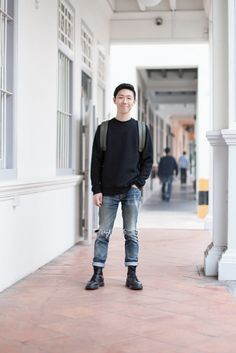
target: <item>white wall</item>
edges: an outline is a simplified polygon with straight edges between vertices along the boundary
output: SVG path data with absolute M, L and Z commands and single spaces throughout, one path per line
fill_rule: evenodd
M 54 258 L 72 246 L 79 238 L 79 208 L 78 185 L 83 177 L 78 175 L 64 176 L 58 176 L 56 170 L 57 106 L 57 79 L 58 45 L 57 36 L 58 0 L 40 0 L 37 6 L 36 1 L 28 0 L 20 0 L 16 9 L 15 20 L 17 37 L 15 54 L 16 58 L 15 97 L 15 114 L 16 160 L 17 180 L 0 182 L 0 291 L 14 283 Z M 72 0 L 71 4 L 75 11 L 75 45 L 73 71 L 73 86 L 74 90 L 73 101 L 74 125 L 74 160 L 75 172 L 78 165 L 79 152 L 79 135 L 81 84 L 81 22 L 83 19 L 91 30 L 94 36 L 94 66 L 90 73 L 93 79 L 93 105 L 97 104 L 96 88 L 98 83 L 97 74 L 97 50 L 99 44 L 103 48 L 109 64 L 109 13 L 106 8 L 99 5 L 99 1 L 94 2 L 83 0 Z
M 32 177 L 42 177 L 55 175 L 56 163 L 56 155 L 55 150 L 56 146 L 57 102 L 57 54 L 58 50 L 57 37 L 57 0 L 40 1 L 39 8 L 35 8 L 35 2 L 30 0 L 19 1 L 18 30 L 18 39 L 17 62 L 18 67 L 16 88 L 17 110 L 17 173 L 19 178 Z M 83 19 L 91 30 L 94 36 L 94 70 L 90 72 L 93 77 L 93 104 L 96 104 L 97 72 L 97 49 L 98 43 L 103 46 L 109 65 L 109 20 L 105 12 L 97 2 L 77 1 L 73 0 L 71 3 L 75 10 L 75 42 L 74 69 L 74 94 L 73 105 L 74 117 L 78 120 L 80 116 L 81 52 L 80 44 L 81 20 Z M 97 14 L 95 22 L 95 14 Z
M 55 175 L 56 163 L 56 155 L 55 151 L 56 141 L 57 95 L 57 0 L 45 1 L 41 1 L 39 9 L 35 9 L 35 2 L 29 0 L 19 1 L 17 21 L 18 25 L 17 75 L 16 82 L 17 115 L 16 119 L 17 133 L 17 172 L 18 178 L 42 177 Z
M 1 216 L 0 229 L 0 291 L 4 289 L 37 269 L 72 246 L 78 239 L 78 217 L 77 213 L 78 203 L 78 193 L 74 187 L 60 189 L 17 195 L 0 202 L 0 212 Z
M 92 1 L 80 0 L 72 0 L 71 2 L 74 7 L 78 9 L 78 14 L 86 23 L 93 33 L 95 40 L 100 42 L 103 46 L 107 54 L 109 52 L 110 36 L 110 24 L 109 17 L 110 15 L 103 3 L 103 0 Z
M 209 99 L 209 49 L 207 44 L 174 44 L 170 45 L 164 44 L 149 44 L 143 45 L 133 44 L 113 44 L 111 48 L 111 69 L 110 73 L 111 77 L 112 87 L 116 86 L 122 82 L 131 82 L 137 89 L 137 69 L 142 68 L 184 68 L 193 67 L 198 68 L 198 90 L 197 113 L 197 154 L 198 158 L 197 169 L 197 178 L 209 178 L 209 145 L 206 139 L 205 135 L 210 126 Z M 137 115 L 137 105 L 132 112 L 135 118 Z M 114 115 L 114 108 L 111 104 L 111 115 Z
M 80 33 L 81 29 L 81 20 L 83 20 L 86 24 L 92 33 L 94 40 L 94 50 L 93 54 L 94 60 L 94 70 L 88 73 L 92 78 L 92 86 L 93 91 L 92 98 L 92 103 L 97 106 L 98 93 L 97 60 L 97 52 L 100 45 L 106 57 L 106 84 L 101 86 L 104 86 L 106 98 L 107 96 L 107 88 L 109 88 L 109 80 L 110 50 L 110 14 L 109 8 L 103 0 L 92 1 L 80 0 L 72 0 L 71 2 L 76 9 L 78 14 L 77 21 L 78 32 Z M 81 49 L 79 48 L 78 58 L 80 63 L 80 68 L 84 70 L 84 68 L 80 61 L 81 59 Z M 106 100 L 105 108 L 106 112 L 104 118 L 106 118 L 108 113 L 107 104 L 107 98 Z M 78 77 L 79 83 L 81 80 L 81 70 Z M 78 42 L 80 45 L 80 37 L 78 37 Z M 78 94 L 80 97 L 80 86 L 79 88 Z

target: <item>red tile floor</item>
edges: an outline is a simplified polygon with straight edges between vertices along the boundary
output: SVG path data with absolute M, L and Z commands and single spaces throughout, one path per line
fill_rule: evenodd
M 214 278 L 206 278 L 202 271 L 204 250 L 210 242 L 210 236 L 206 230 L 167 230 L 149 228 L 140 230 L 140 263 L 137 274 L 144 286 L 144 291 L 131 291 L 124 286 L 126 273 L 123 263 L 123 241 L 121 229 L 115 230 L 110 243 L 109 256 L 105 272 L 105 287 L 95 291 L 85 291 L 84 286 L 91 275 L 92 246 L 75 246 L 58 258 L 0 294 L 0 353 L 236 353 L 236 301 L 225 286 Z

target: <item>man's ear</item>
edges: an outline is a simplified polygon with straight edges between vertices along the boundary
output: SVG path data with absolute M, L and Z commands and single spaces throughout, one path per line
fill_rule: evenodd
M 113 102 L 116 103 L 116 99 L 117 98 L 113 97 Z

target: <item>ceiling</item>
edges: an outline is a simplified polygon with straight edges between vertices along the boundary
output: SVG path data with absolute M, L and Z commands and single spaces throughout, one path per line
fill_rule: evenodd
M 107 0 L 111 9 L 112 9 L 113 13 L 141 12 L 174 11 L 201 11 L 206 9 L 206 3 L 209 1 L 203 0 L 155 0 Z M 160 4 L 152 6 L 146 6 L 145 4 L 151 3 L 155 4 L 155 2 Z
M 141 80 L 145 88 L 147 93 L 153 104 L 160 105 L 160 104 L 165 105 L 178 104 L 182 105 L 191 104 L 195 104 L 196 100 L 197 84 L 197 78 L 198 74 L 196 68 L 183 68 L 167 69 L 143 69 L 138 71 Z
M 114 40 L 125 41 L 126 36 L 130 36 L 129 40 L 134 42 L 139 40 L 156 42 L 161 41 L 171 42 L 176 38 L 177 42 L 182 40 L 185 36 L 189 42 L 201 39 L 205 35 L 211 7 L 211 0 L 105 0 L 109 6 L 112 13 L 111 21 L 112 35 Z M 197 82 L 197 68 L 175 68 L 171 69 L 161 68 L 144 68 L 138 70 L 140 79 L 147 95 L 157 111 L 163 110 L 164 113 L 167 109 L 169 115 L 187 116 L 194 116 L 196 112 Z M 153 25 L 153 20 L 161 19 L 163 23 L 157 24 L 156 29 Z M 172 30 L 174 21 L 175 21 L 175 31 L 173 36 Z M 207 40 L 207 34 L 205 39 Z

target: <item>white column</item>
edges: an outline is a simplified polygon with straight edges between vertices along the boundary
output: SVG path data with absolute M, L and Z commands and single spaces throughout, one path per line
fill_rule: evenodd
M 213 18 L 212 27 L 212 61 L 213 73 L 212 77 L 213 83 L 213 98 L 213 120 L 212 122 L 213 126 L 213 130 L 217 130 L 224 129 L 228 128 L 228 1 L 217 0 L 213 0 L 212 5 L 212 14 Z
M 207 137 L 213 148 L 213 162 L 212 197 L 212 214 L 213 218 L 212 229 L 212 242 L 205 251 L 205 261 L 204 266 L 205 274 L 211 276 L 216 276 L 218 273 L 218 262 L 227 246 L 227 207 L 228 159 L 227 146 L 221 134 L 221 129 L 228 128 L 228 28 L 228 1 L 216 0 L 212 0 L 212 31 L 211 35 L 212 61 L 212 100 L 212 126 L 213 130 L 207 133 Z
M 228 146 L 228 220 L 227 243 L 227 250 L 223 255 L 219 263 L 219 280 L 236 280 L 236 215 L 235 211 L 236 199 L 236 182 L 235 184 L 236 172 L 235 164 L 236 158 L 236 133 L 235 100 L 235 88 L 236 84 L 235 80 L 236 76 L 235 74 L 236 70 L 235 59 L 235 29 L 236 25 L 235 16 L 235 0 L 228 0 L 228 26 L 229 58 L 228 62 L 229 82 L 229 111 L 228 122 L 229 129 L 222 130 L 222 135 Z
M 227 156 L 227 147 L 220 130 L 216 131 L 208 132 L 207 135 L 208 140 L 213 148 L 213 181 L 212 190 L 213 194 L 212 207 L 213 218 L 212 231 L 213 241 L 208 247 L 205 252 L 205 265 L 204 263 L 205 274 L 208 276 L 216 276 L 218 273 L 218 262 L 226 248 L 227 244 L 227 181 L 228 183 L 227 172 L 228 165 Z
M 228 119 L 229 117 L 228 127 L 233 130 L 236 130 L 236 114 L 235 116 L 236 108 L 235 106 L 236 102 L 236 72 L 235 57 L 236 51 L 235 53 L 236 43 L 236 13 L 235 15 L 236 7 L 236 0 L 228 0 L 228 50 L 229 54 L 228 63 L 228 67 L 229 85 L 228 83 L 229 91 L 229 114 Z
M 236 214 L 235 210 L 236 204 L 236 182 L 235 184 L 236 176 L 236 170 L 235 166 L 236 156 L 236 130 L 222 130 L 222 134 L 228 146 L 228 156 L 229 160 L 228 162 L 229 166 L 228 185 L 228 219 L 227 250 L 223 255 L 219 263 L 219 280 L 236 280 Z

